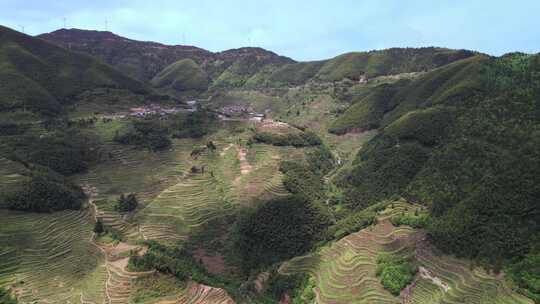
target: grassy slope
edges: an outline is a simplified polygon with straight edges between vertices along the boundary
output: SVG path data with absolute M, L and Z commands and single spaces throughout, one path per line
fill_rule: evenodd
M 24 213 L 1 210 L 2 224 L 0 228 L 0 280 L 0 286 L 12 286 L 17 293 L 20 301 L 29 303 L 35 301 L 48 301 L 58 303 L 79 303 L 82 297 L 87 301 L 98 302 L 104 301 L 104 288 L 107 274 L 103 264 L 103 257 L 98 248 L 91 243 L 91 233 L 92 227 L 89 213 L 85 211 L 67 211 L 50 214 L 42 214 Z
M 204 71 L 199 66 L 196 62 L 190 59 L 182 59 L 168 66 L 154 77 L 151 82 L 153 86 L 157 88 L 175 91 L 198 91 L 200 92 L 206 90 L 208 86 L 208 77 Z
M 64 106 L 72 102 L 75 96 L 87 90 L 91 90 L 99 87 L 122 88 L 139 93 L 148 93 L 147 86 L 124 75 L 110 67 L 89 56 L 77 53 L 73 53 L 37 38 L 25 35 L 4 27 L 0 27 L 0 110 L 5 111 L 9 110 L 24 109 L 50 114 L 61 112 Z
M 316 76 L 317 79 L 324 81 L 337 81 L 344 78 L 357 79 L 364 75 L 370 78 L 382 75 L 387 75 L 429 70 L 441 66 L 445 65 L 454 61 L 472 56 L 474 54 L 469 51 L 444 49 L 440 48 L 422 48 L 418 49 L 410 48 L 395 48 L 379 51 L 375 51 L 364 53 L 349 53 L 341 55 L 330 60 L 320 69 Z
M 474 55 L 474 53 L 469 51 L 438 48 L 394 48 L 385 50 L 366 52 L 347 53 L 328 60 L 308 62 L 302 62 L 285 65 L 270 71 L 266 71 L 265 75 L 260 75 L 255 82 L 260 86 L 278 87 L 289 85 L 297 85 L 304 84 L 311 80 L 322 82 L 340 81 L 346 78 L 354 80 L 358 80 L 363 76 L 371 78 L 380 76 L 425 71 Z

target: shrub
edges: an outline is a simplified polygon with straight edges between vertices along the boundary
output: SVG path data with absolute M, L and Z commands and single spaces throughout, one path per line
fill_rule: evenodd
M 115 132 L 114 141 L 123 144 L 128 144 L 152 150 L 162 150 L 170 147 L 172 143 L 168 134 L 168 128 L 160 120 L 152 118 L 137 120 L 132 121 L 132 123 Z
M 314 242 L 320 238 L 320 233 L 327 224 L 328 220 L 318 208 L 309 203 L 306 199 L 299 196 L 290 196 L 269 201 L 243 215 L 238 221 L 235 228 L 234 246 L 242 260 L 244 271 L 258 269 L 303 253 L 309 249 Z
M 77 129 L 70 129 L 63 131 L 56 129 L 53 131 L 40 136 L 30 135 L 18 136 L 12 144 L 16 157 L 22 161 L 37 164 L 48 167 L 62 174 L 68 175 L 81 172 L 86 170 L 90 161 L 96 159 L 98 150 L 93 140 L 83 135 Z
M 394 295 L 399 295 L 402 289 L 406 287 L 412 281 L 417 270 L 417 268 L 410 258 L 397 256 L 389 254 L 380 254 L 377 259 L 377 266 L 376 273 L 385 289 L 389 290 Z
M 130 212 L 136 209 L 138 205 L 138 202 L 136 197 L 135 194 L 129 194 L 126 196 L 123 195 L 125 194 L 121 194 L 121 195 L 117 201 L 115 206 L 115 210 L 121 212 Z
M 280 171 L 284 173 L 283 185 L 290 191 L 295 194 L 299 194 L 312 200 L 317 201 L 325 196 L 324 192 L 323 175 L 330 171 L 333 166 L 334 159 L 330 151 L 323 144 L 314 150 L 306 153 L 306 162 L 284 161 L 280 163 Z
M 523 259 L 513 262 L 515 263 L 510 264 L 506 272 L 510 278 L 518 287 L 523 294 L 532 299 L 537 303 L 540 303 L 540 253 L 529 254 Z
M 98 219 L 95 224 L 93 230 L 93 232 L 99 235 L 105 232 L 104 226 L 102 221 L 99 219 Z
M 172 122 L 171 125 L 172 132 L 172 136 L 176 138 L 200 138 L 208 134 L 213 131 L 215 123 L 217 118 L 215 114 L 206 110 L 198 109 L 197 111 L 187 114 L 178 114 L 171 117 Z
M 13 191 L 5 195 L 4 199 L 8 208 L 15 210 L 38 212 L 50 212 L 68 209 L 80 209 L 85 197 L 84 193 L 80 187 L 68 181 L 60 175 L 46 171 L 33 171 L 30 178 L 24 181 Z
M 204 284 L 219 288 L 224 288 L 234 295 L 240 286 L 233 281 L 229 281 L 213 275 L 207 272 L 204 266 L 197 262 L 189 251 L 182 244 L 170 245 L 166 245 L 155 242 L 146 242 L 149 247 L 146 253 L 142 256 L 135 254 L 131 254 L 128 264 L 129 271 L 148 271 L 154 269 L 160 272 L 175 276 L 179 281 L 184 281 L 192 280 Z
M 271 144 L 277 146 L 288 146 L 301 147 L 321 145 L 322 141 L 313 131 L 306 131 L 306 132 L 283 134 L 279 134 L 267 132 L 257 132 L 253 137 L 255 141 L 263 143 Z
M 424 214 L 414 214 L 414 215 L 407 213 L 403 213 L 405 214 L 400 214 L 395 216 L 391 218 L 391 221 L 394 226 L 406 225 L 410 226 L 414 228 L 423 228 L 427 225 L 428 219 L 428 214 L 422 213 Z

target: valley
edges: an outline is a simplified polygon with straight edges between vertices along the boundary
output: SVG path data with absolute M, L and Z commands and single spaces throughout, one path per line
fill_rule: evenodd
M 377 51 L 348 53 L 322 61 L 299 62 L 260 48 L 241 48 L 216 53 L 195 47 L 136 41 L 108 32 L 64 29 L 34 37 L 0 26 L 0 291 L 8 293 L 12 303 L 137 303 L 154 304 L 304 303 L 539 304 L 538 242 L 540 222 L 537 198 L 540 173 L 540 104 L 540 56 L 518 53 L 495 57 L 471 51 L 440 48 L 396 48 Z

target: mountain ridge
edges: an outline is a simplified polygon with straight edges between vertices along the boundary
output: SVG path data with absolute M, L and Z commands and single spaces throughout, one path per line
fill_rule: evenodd
M 315 61 L 296 61 L 290 58 L 259 47 L 244 47 L 215 52 L 193 46 L 169 45 L 154 42 L 133 40 L 108 32 L 73 29 L 62 29 L 53 32 L 39 35 L 37 37 L 70 49 L 90 54 L 99 58 L 127 74 L 141 81 L 149 81 L 169 66 L 183 59 L 191 59 L 207 74 L 210 80 L 209 88 L 268 87 L 278 87 L 284 85 L 297 85 L 311 80 L 327 82 L 338 81 L 347 78 L 357 81 L 369 77 L 382 75 L 424 71 L 475 55 L 477 52 L 434 47 L 412 48 L 394 48 L 361 52 L 349 52 L 327 59 Z

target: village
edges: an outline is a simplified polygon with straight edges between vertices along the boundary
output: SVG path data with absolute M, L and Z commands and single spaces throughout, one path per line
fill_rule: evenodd
M 189 108 L 179 107 L 164 107 L 158 104 L 151 104 L 146 106 L 136 107 L 130 108 L 130 116 L 139 117 L 144 117 L 152 115 L 157 115 L 161 117 L 165 117 L 169 115 L 181 112 L 192 112 L 196 111 L 196 101 L 192 100 L 187 102 Z
M 222 120 L 236 121 L 243 120 L 241 121 L 249 120 L 247 121 L 261 122 L 266 118 L 266 114 L 260 113 L 255 112 L 251 106 L 233 105 L 228 105 L 230 106 L 225 106 L 216 111 L 218 113 L 218 117 Z

